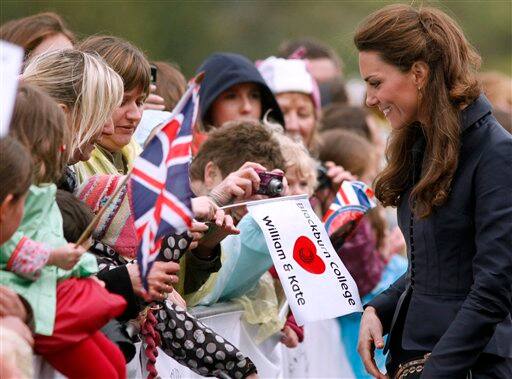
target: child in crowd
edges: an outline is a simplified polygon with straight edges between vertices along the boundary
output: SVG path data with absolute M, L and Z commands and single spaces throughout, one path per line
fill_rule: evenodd
M 378 210 L 371 210 L 372 216 L 363 217 L 352 235 L 345 242 L 339 250 L 338 254 L 356 282 L 360 296 L 364 296 L 370 292 L 380 280 L 385 263 L 384 257 L 388 255 L 385 240 L 386 225 L 385 220 L 381 218 Z M 353 133 L 342 130 L 331 130 L 322 134 L 321 159 L 332 161 L 346 168 L 361 181 L 370 186 L 377 173 L 378 162 L 374 147 L 365 139 Z
M 1 282 L 24 296 L 32 307 L 35 321 L 35 351 L 43 356 L 51 365 L 70 378 L 125 378 L 125 362 L 120 350 L 98 331 L 112 318 L 122 313 L 126 305 L 123 299 L 106 291 L 99 281 L 87 278 L 96 272 L 97 265 L 93 256 L 85 252 L 83 248 L 68 244 L 63 237 L 62 220 L 55 199 L 56 186 L 52 183 L 58 179 L 69 158 L 69 153 L 65 147 L 70 145 L 70 135 L 66 126 L 66 117 L 57 104 L 47 95 L 35 87 L 22 85 L 17 94 L 10 132 L 31 151 L 34 168 L 34 179 L 25 202 L 25 214 L 18 229 L 0 249 L 2 268 Z
M 32 350 L 33 340 L 31 331 L 26 324 L 30 306 L 24 303 L 16 293 L 7 287 L 0 285 L 0 347 L 0 378 L 20 378 L 27 379 L 33 377 L 32 357 Z M 32 178 L 32 165 L 29 153 L 18 141 L 11 137 L 2 137 L 0 141 L 0 181 L 2 185 L 0 189 L 0 246 L 10 239 L 18 227 L 23 216 L 24 203 Z
M 342 261 L 356 282 L 363 303 L 367 302 L 389 286 L 405 272 L 407 267 L 407 260 L 401 256 L 396 254 L 399 245 L 391 243 L 391 236 L 387 229 L 382 206 L 378 206 L 362 218 L 354 231 L 337 251 Z M 349 131 L 337 129 L 332 129 L 321 134 L 322 141 L 320 153 L 320 159 L 332 161 L 344 167 L 355 175 L 358 179 L 370 186 L 378 172 L 379 161 L 375 146 L 362 137 Z M 369 378 L 357 353 L 357 338 L 361 314 L 354 314 L 338 318 L 342 329 L 342 338 L 348 358 L 356 377 Z M 379 365 L 383 367 L 385 359 L 382 352 L 378 351 L 375 358 Z M 335 246 L 337 241 L 332 241 Z

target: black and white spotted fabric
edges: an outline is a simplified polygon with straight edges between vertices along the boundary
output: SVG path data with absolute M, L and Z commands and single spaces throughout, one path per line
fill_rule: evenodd
M 222 378 L 230 377 L 237 379 L 244 378 L 257 371 L 253 362 L 230 343 L 198 320 L 183 308 L 169 301 L 164 302 L 151 302 L 151 308 L 161 308 L 153 313 L 157 320 L 156 329 L 161 338 L 161 349 L 169 356 L 198 374 L 204 376 L 212 376 Z M 192 238 L 186 232 L 178 235 L 174 234 L 164 238 L 157 260 L 178 262 L 190 245 Z M 129 262 L 110 247 L 99 242 L 95 242 L 93 246 L 100 270 L 109 270 Z
M 229 342 L 202 323 L 179 306 L 167 301 L 165 307 L 155 312 L 157 320 L 156 328 L 161 336 L 161 349 L 169 356 L 198 374 L 204 376 L 213 376 L 223 378 L 227 377 L 238 379 L 244 378 L 251 374 L 256 372 L 256 368 L 251 360 L 243 354 Z
M 185 232 L 181 234 L 172 234 L 163 239 L 161 248 L 157 260 L 178 262 L 185 253 L 190 245 L 192 241 L 192 237 L 187 233 L 189 232 Z

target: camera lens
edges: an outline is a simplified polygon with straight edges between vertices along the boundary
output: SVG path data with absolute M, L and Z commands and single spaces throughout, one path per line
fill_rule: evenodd
M 271 179 L 268 184 L 268 195 L 271 196 L 277 196 L 281 194 L 283 190 L 283 185 L 281 180 L 273 178 L 275 179 Z

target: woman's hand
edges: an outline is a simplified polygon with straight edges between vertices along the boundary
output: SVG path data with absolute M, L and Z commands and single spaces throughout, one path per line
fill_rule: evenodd
M 255 191 L 259 188 L 260 178 L 257 171 L 266 171 L 265 167 L 257 163 L 250 162 L 246 162 L 241 168 L 225 177 L 222 182 L 212 189 L 208 196 L 209 196 L 215 201 L 218 206 L 224 206 L 236 201 L 243 201 L 252 197 Z
M 382 349 L 384 348 L 383 329 L 381 322 L 377 315 L 375 308 L 370 306 L 365 309 L 362 316 L 359 333 L 358 352 L 368 373 L 378 379 L 386 379 L 388 377 L 380 372 L 376 364 L 374 357 L 374 353 L 375 347 Z
M 166 109 L 165 108 L 164 100 L 162 97 L 155 94 L 156 88 L 155 84 L 151 84 L 150 87 L 150 93 L 144 103 L 143 108 L 145 110 L 151 109 L 152 110 L 158 110 L 162 111 Z
M 81 246 L 78 246 L 72 243 L 68 243 L 51 251 L 49 257 L 47 264 L 55 266 L 65 270 L 71 270 L 78 262 L 83 254 L 87 251 Z
M 152 265 L 147 278 L 148 284 L 148 294 L 150 299 L 157 301 L 166 299 L 168 294 L 174 290 L 173 285 L 178 283 L 178 276 L 176 275 L 179 271 L 179 264 L 174 262 L 168 262 L 156 261 Z
M 136 295 L 147 301 L 158 301 L 165 300 L 168 294 L 174 290 L 173 285 L 174 284 L 178 283 L 178 276 L 176 275 L 179 270 L 179 264 L 174 262 L 168 262 L 156 261 L 152 266 L 147 278 L 148 284 L 148 292 L 145 291 L 142 284 L 138 266 L 139 265 L 130 263 L 126 266 L 131 280 L 133 290 Z

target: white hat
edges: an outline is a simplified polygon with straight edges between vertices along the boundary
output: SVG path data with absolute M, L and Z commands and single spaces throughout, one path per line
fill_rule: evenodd
M 257 62 L 256 65 L 267 84 L 274 94 L 278 94 L 286 92 L 296 92 L 303 93 L 311 97 L 316 108 L 320 109 L 320 97 L 317 83 L 307 69 L 307 65 L 306 61 L 298 59 L 289 59 L 270 57 L 265 60 Z

